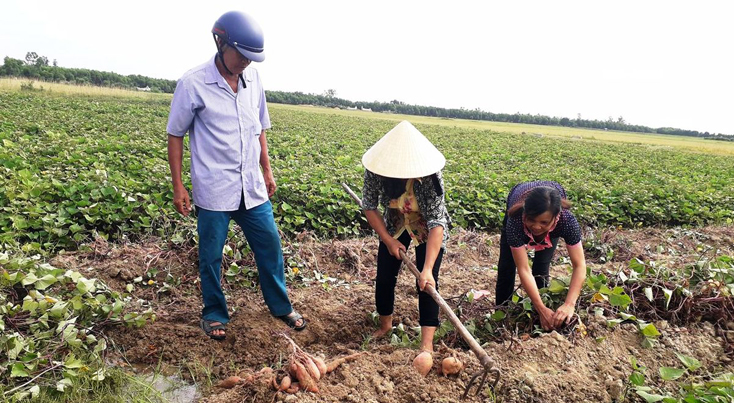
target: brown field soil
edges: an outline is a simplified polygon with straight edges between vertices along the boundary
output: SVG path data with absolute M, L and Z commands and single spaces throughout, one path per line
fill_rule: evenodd
M 436 348 L 433 370 L 423 379 L 410 364 L 419 351 L 390 344 L 389 339 L 372 340 L 374 301 L 376 238 L 318 241 L 304 233 L 285 245 L 286 258 L 302 263 L 301 274 L 308 273 L 313 282 L 288 285 L 294 307 L 310 320 L 307 330 L 295 333 L 269 314 L 259 290 L 224 283 L 232 315 L 225 342 L 215 342 L 206 337 L 198 326 L 201 305 L 195 247 L 172 247 L 156 239 L 142 244 L 110 245 L 100 240 L 91 245 L 93 251 L 61 254 L 52 262 L 55 266 L 75 269 L 90 277 L 97 277 L 119 292 L 149 269 L 157 269 L 153 284 L 136 283 L 131 305 L 151 304 L 158 320 L 139 329 L 112 327 L 106 330 L 114 352 L 108 358 L 110 365 L 177 369 L 184 378 L 199 385 L 205 402 L 458 402 L 468 379 L 481 366 L 472 353 L 453 343 L 466 367 L 458 376 L 446 377 L 439 374 L 440 361 L 452 353 L 439 344 Z M 625 395 L 631 355 L 648 368 L 646 384 L 666 387 L 658 374 L 658 366 L 680 366 L 674 352 L 698 358 L 706 372 L 734 371 L 726 341 L 712 323 L 669 324 L 661 321 L 655 323 L 662 334 L 653 348 L 643 349 L 636 325 L 625 324 L 609 329 L 603 320 L 589 316 L 585 323 L 588 333 L 584 338 L 574 330 L 547 333 L 521 340 L 516 336 L 500 342 L 489 342 L 483 346 L 503 372 L 499 387 L 493 394 L 488 387 L 465 401 L 540 402 L 610 402 Z M 653 260 L 673 267 L 707 251 L 705 244 L 717 248 L 721 254 L 734 255 L 734 226 L 691 229 L 587 230 L 586 238 L 598 240 L 593 246 L 587 246 L 587 262 L 594 272 L 624 267 L 631 258 Z M 470 289 L 489 289 L 493 300 L 499 235 L 458 231 L 452 235 L 440 274 L 440 294 L 453 305 Z M 320 393 L 299 392 L 293 395 L 273 391 L 263 377 L 227 390 L 212 386 L 220 380 L 235 374 L 249 374 L 267 366 L 277 369 L 287 360 L 290 350 L 280 332 L 290 335 L 306 352 L 325 355 L 326 361 L 363 350 L 362 356 L 341 366 L 319 381 Z M 395 325 L 418 326 L 417 295 L 411 274 L 403 269 L 396 288 Z M 560 246 L 552 272 L 563 276 L 565 247 Z M 167 278 L 176 285 L 160 293 Z M 251 257 L 246 256 L 237 263 L 253 266 Z M 313 278 L 314 269 L 323 276 L 321 282 Z

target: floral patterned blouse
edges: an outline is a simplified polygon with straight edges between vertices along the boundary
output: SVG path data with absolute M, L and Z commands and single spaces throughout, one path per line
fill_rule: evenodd
M 418 245 L 426 242 L 430 230 L 440 225 L 444 228 L 442 247 L 445 248 L 445 243 L 449 236 L 448 228 L 450 220 L 445 204 L 443 193 L 443 179 L 440 171 L 436 173 L 441 189 L 435 189 L 434 182 L 430 177 L 411 179 L 407 181 L 406 190 L 399 198 L 390 200 L 384 192 L 381 177 L 365 169 L 363 192 L 363 210 L 378 210 L 378 204 L 382 206 L 384 211 L 383 216 L 389 234 L 397 239 L 403 232 L 407 231 L 411 237 L 414 244 Z

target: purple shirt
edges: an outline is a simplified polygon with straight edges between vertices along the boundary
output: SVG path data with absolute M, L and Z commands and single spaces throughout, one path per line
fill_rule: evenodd
M 551 240 L 562 236 L 568 248 L 581 247 L 581 229 L 579 224 L 574 215 L 568 209 L 562 209 L 550 231 L 546 235 L 545 239 L 539 243 L 535 242 L 523 223 L 521 214 L 513 217 L 508 215 L 505 227 L 505 233 L 507 237 L 507 242 L 510 247 L 514 249 L 521 248 L 530 248 L 538 251 L 551 247 Z M 507 210 L 521 200 L 526 193 L 535 188 L 541 186 L 549 187 L 557 189 L 560 193 L 562 198 L 566 199 L 566 193 L 564 188 L 556 182 L 548 181 L 523 182 L 513 187 L 508 196 L 507 205 Z
M 185 73 L 178 81 L 171 105 L 167 131 L 172 136 L 183 137 L 188 131 L 190 138 L 192 191 L 194 204 L 204 209 L 218 211 L 234 211 L 238 209 L 244 192 L 244 202 L 247 210 L 268 201 L 268 195 L 259 163 L 261 150 L 259 139 L 261 131 L 271 127 L 264 91 L 257 70 L 247 67 L 243 73 L 247 88 L 238 79 L 238 92 L 234 93 L 217 69 L 213 58 L 207 62 Z

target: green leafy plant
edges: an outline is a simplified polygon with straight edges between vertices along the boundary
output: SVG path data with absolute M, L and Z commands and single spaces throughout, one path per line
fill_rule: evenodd
M 155 315 L 150 308 L 142 312 L 128 310 L 126 296 L 110 290 L 107 286 L 98 280 L 87 278 L 75 271 L 58 269 L 40 261 L 40 257 L 24 258 L 11 258 L 4 254 L 0 258 L 2 269 L 0 273 L 0 327 L 0 378 L 7 387 L 3 391 L 3 397 L 17 399 L 29 396 L 34 397 L 50 391 L 61 393 L 82 380 L 101 382 L 107 377 L 107 369 L 104 364 L 104 356 L 107 350 L 107 340 L 101 331 L 104 327 L 113 325 L 140 326 L 155 319 Z
M 629 377 L 628 388 L 636 393 L 640 398 L 649 403 L 659 402 L 670 403 L 691 403 L 695 402 L 720 403 L 729 403 L 734 395 L 734 373 L 724 373 L 711 377 L 705 377 L 694 375 L 701 366 L 700 362 L 694 358 L 683 355 L 676 352 L 677 358 L 683 363 L 685 368 L 667 367 L 663 366 L 658 369 L 661 380 L 668 382 L 675 382 L 685 376 L 685 382 L 676 383 L 678 390 L 677 394 L 664 393 L 655 388 L 645 385 L 646 381 L 645 373 L 647 368 L 639 364 L 634 357 L 630 357 L 630 363 L 632 367 L 632 372 Z

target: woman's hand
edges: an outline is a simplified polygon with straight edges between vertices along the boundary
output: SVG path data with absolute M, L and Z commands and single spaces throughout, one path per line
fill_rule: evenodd
M 541 322 L 541 326 L 542 326 L 544 330 L 549 331 L 555 329 L 554 320 L 553 321 L 554 315 L 554 311 L 546 306 L 543 306 L 537 309 L 539 314 Z
M 406 247 L 399 241 L 391 237 L 390 237 L 383 241 L 386 245 L 391 255 L 400 260 L 402 260 L 400 254 L 400 250 L 406 253 Z
M 575 309 L 574 305 L 569 304 L 565 303 L 557 309 L 553 316 L 553 321 L 554 327 L 560 327 L 564 322 L 568 324 L 573 316 Z
M 419 278 L 418 281 L 419 289 L 424 292 L 424 288 L 428 285 L 431 285 L 435 290 L 436 286 L 435 280 L 432 273 L 430 269 L 426 270 L 425 268 L 421 273 Z

